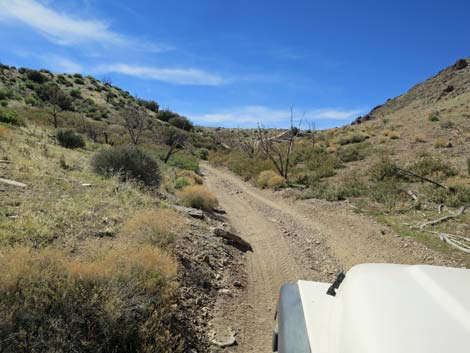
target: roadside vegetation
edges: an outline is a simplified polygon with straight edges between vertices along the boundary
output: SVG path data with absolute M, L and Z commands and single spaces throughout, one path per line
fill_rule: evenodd
M 188 352 L 195 342 L 189 324 L 180 319 L 187 315 L 178 313 L 177 297 L 182 268 L 178 264 L 175 247 L 176 240 L 188 231 L 185 216 L 174 210 L 175 203 L 210 211 L 217 206 L 217 200 L 202 184 L 202 177 L 198 174 L 200 156 L 207 158 L 210 137 L 194 126 L 188 119 L 168 110 L 160 111 L 157 102 L 138 99 L 110 84 L 79 75 L 56 75 L 44 70 L 17 69 L 3 65 L 0 69 L 0 98 L 7 103 L 0 106 L 0 194 L 0 322 L 1 351 L 8 352 Z
M 423 117 L 416 127 L 402 123 L 402 119 L 383 117 L 366 123 L 319 131 L 313 129 L 299 130 L 294 127 L 284 130 L 267 130 L 261 129 L 241 130 L 227 129 L 218 132 L 222 142 L 209 153 L 209 160 L 212 165 L 226 167 L 257 187 L 283 191 L 284 196 L 305 199 L 313 198 L 331 201 L 348 201 L 356 211 L 366 213 L 399 230 L 401 234 L 414 236 L 421 241 L 441 250 L 450 251 L 448 247 L 439 240 L 439 232 L 463 237 L 469 234 L 464 224 L 470 220 L 465 208 L 470 205 L 469 154 L 470 127 L 464 117 L 436 110 Z M 436 219 L 458 213 L 459 217 L 451 217 L 430 227 L 421 227 L 428 219 Z M 276 163 L 284 161 L 283 170 Z M 288 170 L 287 178 L 283 171 Z M 459 138 L 452 138 L 456 133 Z

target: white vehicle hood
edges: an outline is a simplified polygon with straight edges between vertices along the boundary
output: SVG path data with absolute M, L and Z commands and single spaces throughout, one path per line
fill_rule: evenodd
M 299 286 L 312 353 L 415 353 L 470 352 L 470 270 L 430 266 L 414 266 L 379 264 L 366 264 L 353 267 L 346 275 L 346 278 L 339 288 L 336 297 L 326 295 L 327 285 L 313 282 L 299 281 Z

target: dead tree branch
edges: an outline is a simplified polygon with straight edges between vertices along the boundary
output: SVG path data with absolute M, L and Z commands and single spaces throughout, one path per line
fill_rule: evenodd
M 422 230 L 427 226 L 434 226 L 440 223 L 445 222 L 451 219 L 457 218 L 463 214 L 469 206 L 468 205 L 460 208 L 458 212 L 454 214 L 447 215 L 438 219 L 430 221 L 424 223 L 419 226 L 419 229 Z
M 448 190 L 448 187 L 435 181 L 425 177 L 417 174 L 413 172 L 406 170 L 397 167 L 396 169 L 398 173 L 401 173 L 406 175 L 409 176 L 415 177 L 424 181 L 428 182 L 437 186 L 445 189 Z
M 292 153 L 293 153 L 297 136 L 300 130 L 300 128 L 294 126 L 294 119 L 293 106 L 290 109 L 290 129 L 289 134 L 282 133 L 282 136 L 287 136 L 287 142 L 280 142 L 275 138 L 268 136 L 268 131 L 258 124 L 257 136 L 258 138 L 258 144 L 261 151 L 264 155 L 272 161 L 276 169 L 281 176 L 287 180 L 288 178 Z
M 139 142 L 142 134 L 149 121 L 149 116 L 147 110 L 137 107 L 128 107 L 124 112 L 123 116 L 124 120 L 124 124 L 130 136 L 131 140 L 134 145 L 137 145 Z

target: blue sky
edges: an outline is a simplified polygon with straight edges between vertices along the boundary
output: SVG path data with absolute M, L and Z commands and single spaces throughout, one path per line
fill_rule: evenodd
M 260 122 L 267 126 L 288 126 L 289 106 L 294 105 L 296 117 L 315 121 L 318 128 L 341 126 L 386 100 L 399 94 L 459 59 L 469 55 L 468 24 L 470 1 L 395 1 L 237 0 L 137 0 L 131 1 L 101 0 L 0 0 L 0 61 L 10 65 L 49 69 L 55 72 L 78 72 L 111 79 L 113 83 L 141 98 L 157 100 L 163 108 L 169 108 L 187 116 L 200 125 L 239 127 L 251 127 Z

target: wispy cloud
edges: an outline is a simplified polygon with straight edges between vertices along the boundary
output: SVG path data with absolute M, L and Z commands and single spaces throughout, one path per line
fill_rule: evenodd
M 72 45 L 91 42 L 103 44 L 130 46 L 151 51 L 164 50 L 168 48 L 158 46 L 151 43 L 147 43 L 111 30 L 109 24 L 102 20 L 81 19 L 73 17 L 66 13 L 61 13 L 53 9 L 34 0 L 0 0 L 0 20 L 7 21 L 18 22 L 31 28 L 40 33 L 53 42 L 60 45 Z
M 290 111 L 287 109 L 283 110 L 270 108 L 265 106 L 258 106 L 254 105 L 234 108 L 218 112 L 192 116 L 188 114 L 195 122 L 207 125 L 215 125 L 249 127 L 254 127 L 259 123 L 269 127 L 289 126 L 290 118 Z M 329 122 L 329 125 L 346 123 L 366 111 L 365 109 L 349 109 L 327 108 L 321 109 L 311 109 L 303 110 L 299 109 L 295 115 L 296 121 L 305 120 L 310 120 L 322 122 Z
M 209 73 L 202 70 L 191 68 L 165 68 L 141 66 L 122 63 L 117 63 L 113 64 L 103 65 L 93 69 L 94 73 L 117 73 L 140 78 L 145 79 L 160 81 L 176 84 L 185 85 L 199 85 L 218 86 L 224 84 L 225 82 L 224 78 L 218 75 Z
M 52 70 L 56 72 L 75 73 L 79 73 L 83 72 L 83 66 L 78 63 L 74 61 L 64 57 L 52 54 L 50 55 L 43 55 L 42 58 L 45 62 L 47 62 L 49 66 Z

